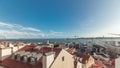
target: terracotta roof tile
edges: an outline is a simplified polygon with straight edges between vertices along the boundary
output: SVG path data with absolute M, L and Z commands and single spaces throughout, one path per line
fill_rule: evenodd
M 74 48 L 70 48 L 65 51 L 69 52 L 71 55 L 71 53 L 76 51 L 76 49 Z
M 9 57 L 4 60 L 3 59 L 2 65 L 5 66 L 6 66 L 10 68 L 42 68 L 42 57 L 38 60 L 40 61 L 37 61 L 35 65 L 32 65 L 28 63 L 25 63 L 11 59 L 11 56 Z M 17 51 L 17 52 L 22 51 L 27 51 L 25 50 L 30 51 L 31 51 L 39 53 L 46 53 L 52 51 L 52 48 L 48 47 L 43 47 L 39 50 L 34 50 L 32 49 L 36 46 L 26 46 L 24 47 Z M 56 58 L 62 49 L 60 48 L 53 48 L 53 50 L 55 53 L 55 58 Z
M 89 59 L 90 55 L 87 54 L 83 54 L 79 52 L 74 52 L 73 54 L 74 56 L 82 58 L 82 61 L 79 61 L 84 64 L 85 64 L 88 59 Z

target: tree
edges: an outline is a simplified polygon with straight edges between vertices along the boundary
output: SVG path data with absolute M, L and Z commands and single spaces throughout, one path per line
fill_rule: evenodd
M 59 44 L 54 44 L 54 47 L 59 47 Z

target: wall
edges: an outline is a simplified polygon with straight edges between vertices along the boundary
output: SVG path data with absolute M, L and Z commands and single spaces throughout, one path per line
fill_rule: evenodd
M 1 53 L 0 59 L 1 61 L 6 58 L 11 54 L 12 54 L 10 46 L 9 48 L 6 48 L 0 49 Z
M 116 59 L 115 60 L 115 68 L 120 68 L 120 57 Z
M 58 56 L 57 57 L 54 61 L 50 68 L 74 68 L 74 61 L 73 56 L 66 51 L 62 49 Z M 64 61 L 62 61 L 62 57 L 64 57 Z
M 14 49 L 13 50 L 12 49 L 13 53 L 17 51 L 19 48 L 17 46 L 12 48 Z
M 6 58 L 10 55 L 15 52 L 19 49 L 25 46 L 14 46 L 16 47 L 12 47 L 0 48 L 0 61 L 4 60 Z
M 95 64 L 94 59 L 91 55 L 89 59 L 86 63 L 85 66 L 87 68 L 88 68 L 92 66 L 92 64 Z
M 13 53 L 20 49 L 24 47 L 25 46 L 17 46 L 13 47 Z
M 54 61 L 54 56 L 56 55 L 52 54 L 51 55 L 45 56 L 43 56 L 43 68 L 49 68 L 53 61 Z
M 77 62 L 77 68 L 82 68 L 82 64 L 79 62 Z

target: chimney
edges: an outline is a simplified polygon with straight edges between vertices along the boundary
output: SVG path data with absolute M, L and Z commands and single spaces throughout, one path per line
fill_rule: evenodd
M 43 60 L 42 58 L 43 62 L 43 68 L 49 68 L 53 62 L 54 60 L 55 52 L 47 52 L 49 53 L 44 53 L 43 56 Z

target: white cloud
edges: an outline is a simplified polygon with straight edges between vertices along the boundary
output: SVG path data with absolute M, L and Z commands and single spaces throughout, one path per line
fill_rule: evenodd
M 40 30 L 35 28 L 29 27 L 25 27 L 21 25 L 17 24 L 12 24 L 1 22 L 0 23 L 0 35 L 1 37 L 12 38 L 40 38 L 45 36 L 44 32 L 43 32 Z
M 17 24 L 12 24 L 1 22 L 0 23 L 0 39 L 1 37 L 12 38 L 47 38 L 52 37 L 50 38 L 61 36 L 62 34 L 62 32 L 52 31 L 54 30 L 49 31 L 48 33 L 44 32 L 39 29 L 38 29 L 31 27 L 25 27 L 21 25 Z
M 11 24 L 0 22 L 0 27 L 8 28 L 13 29 L 17 29 L 15 28 L 22 30 L 26 30 L 31 31 L 40 32 L 41 30 L 35 28 L 22 26 L 17 24 Z
M 40 30 L 35 28 L 27 27 L 23 27 L 22 30 L 28 30 L 33 31 L 40 32 Z
M 37 38 L 44 37 L 44 33 L 35 33 L 22 31 L 11 30 L 13 31 L 7 30 L 0 30 L 0 36 L 3 36 L 7 38 Z
M 63 32 L 61 32 L 50 30 L 47 34 L 46 32 L 46 36 L 50 38 L 58 38 L 63 37 Z
M 0 23 L 0 27 L 2 27 L 11 28 L 15 26 L 13 25 L 1 22 Z
M 53 34 L 62 34 L 64 32 L 59 32 L 51 30 L 50 29 L 50 33 Z

